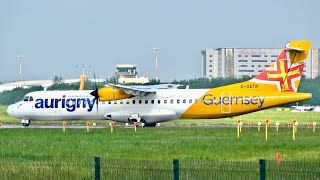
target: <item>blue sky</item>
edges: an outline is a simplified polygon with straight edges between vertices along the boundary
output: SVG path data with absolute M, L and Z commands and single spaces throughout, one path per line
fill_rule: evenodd
M 201 49 L 226 47 L 273 48 L 281 48 L 289 41 L 299 39 L 308 39 L 313 41 L 312 48 L 319 48 L 320 36 L 319 20 L 320 16 L 320 1 L 314 0 L 305 1 L 291 0 L 249 0 L 235 1 L 227 0 L 223 1 L 203 0 L 194 1 L 190 0 L 163 1 L 143 0 L 130 1 L 121 0 L 117 1 L 99 0 L 30 0 L 26 1 L 10 0 L 0 0 L 0 82 L 19 80 L 19 66 L 16 56 L 23 53 L 23 76 L 24 80 L 52 79 L 56 74 L 65 78 L 78 78 L 81 73 L 81 69 L 74 66 L 85 63 L 96 66 L 96 68 L 87 69 L 87 77 L 92 77 L 94 73 L 101 78 L 105 78 L 114 74 L 116 64 L 125 63 L 137 64 L 140 75 L 145 75 L 155 79 L 155 54 L 154 47 L 160 48 L 159 55 L 159 78 L 163 81 L 171 81 L 175 79 L 187 79 L 200 76 L 201 70 Z

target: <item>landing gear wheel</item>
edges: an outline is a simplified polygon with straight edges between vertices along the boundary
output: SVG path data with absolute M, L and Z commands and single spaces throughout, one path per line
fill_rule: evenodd
M 146 124 L 146 127 L 155 127 L 156 125 L 156 123 L 149 123 L 151 124 Z
M 140 122 L 145 124 L 146 126 L 146 121 L 143 119 L 141 119 Z
M 24 127 L 27 127 L 31 124 L 29 123 L 22 123 L 23 128 Z

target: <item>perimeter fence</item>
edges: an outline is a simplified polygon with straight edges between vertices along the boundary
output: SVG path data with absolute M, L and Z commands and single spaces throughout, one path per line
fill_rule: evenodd
M 320 162 L 286 161 L 277 162 L 262 159 L 257 162 L 203 160 L 148 160 L 124 159 L 112 159 L 96 157 L 36 157 L 32 156 L 18 157 L 0 157 L 0 179 L 128 179 L 133 180 L 137 179 L 141 180 L 146 179 L 175 179 L 229 179 L 297 179 L 320 179 Z

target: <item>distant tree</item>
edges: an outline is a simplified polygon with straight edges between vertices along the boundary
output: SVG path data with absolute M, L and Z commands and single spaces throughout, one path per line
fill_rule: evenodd
M 55 84 L 59 84 L 63 83 L 63 78 L 61 76 L 57 76 L 57 74 L 53 79 L 53 83 Z

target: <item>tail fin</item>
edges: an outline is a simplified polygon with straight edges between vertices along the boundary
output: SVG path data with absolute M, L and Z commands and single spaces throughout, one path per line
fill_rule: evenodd
M 278 57 L 274 64 L 273 64 L 262 72 L 259 75 L 249 81 L 263 85 L 270 90 L 276 89 L 281 92 L 297 92 L 300 81 L 305 63 L 305 61 L 307 58 L 311 44 L 311 41 L 299 40 L 288 43 L 281 53 Z

